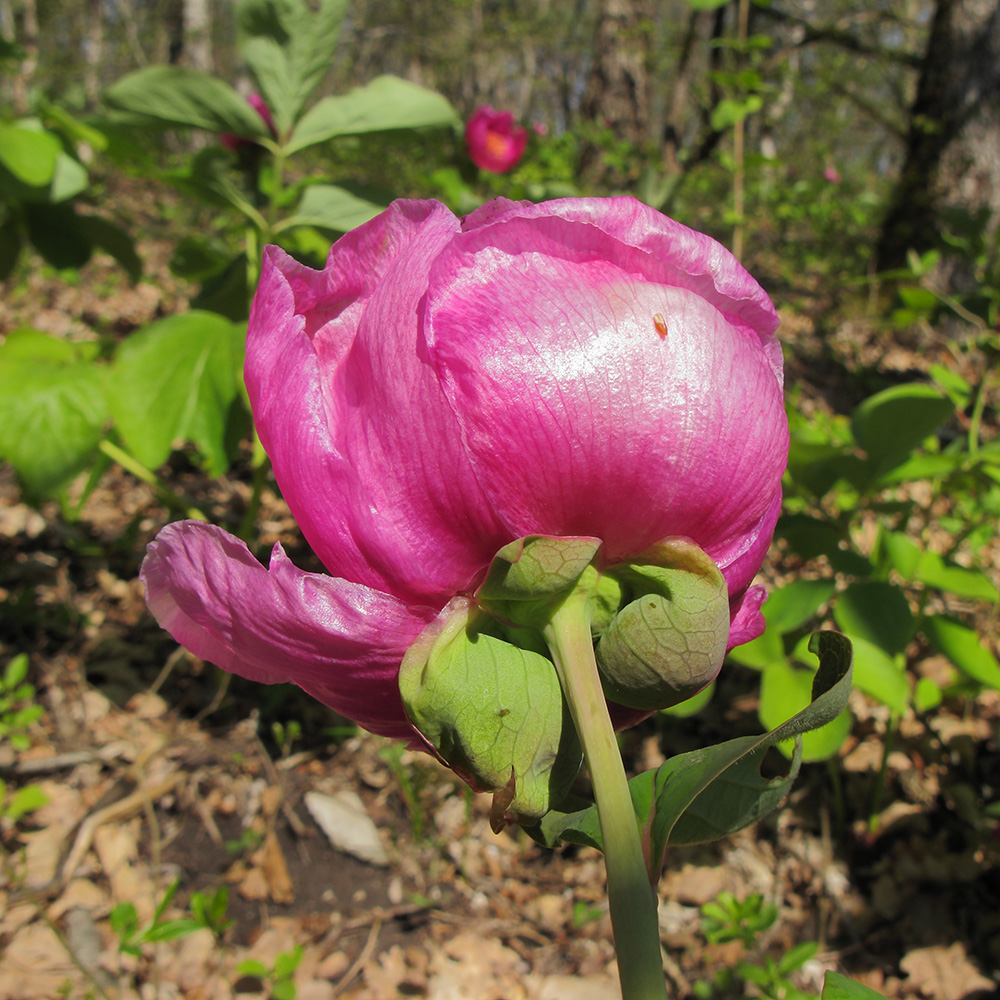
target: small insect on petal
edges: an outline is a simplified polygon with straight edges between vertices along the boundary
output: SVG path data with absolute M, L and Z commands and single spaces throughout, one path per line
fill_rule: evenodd
M 666 320 L 662 313 L 656 313 L 653 317 L 654 327 L 661 338 L 666 338 L 668 331 Z

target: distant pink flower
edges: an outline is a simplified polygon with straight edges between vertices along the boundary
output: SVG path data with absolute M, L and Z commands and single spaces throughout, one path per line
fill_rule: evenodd
M 246 97 L 247 102 L 258 114 L 267 126 L 273 138 L 277 138 L 277 133 L 270 109 L 261 95 L 257 93 L 252 93 Z M 258 145 L 251 139 L 228 133 L 222 133 L 219 137 L 220 143 L 232 151 L 251 146 Z
M 536 135 L 540 137 L 543 137 L 547 135 L 549 131 L 549 126 L 545 123 L 537 120 L 532 122 L 532 128 Z
M 824 169 L 823 176 L 826 181 L 832 184 L 839 184 L 842 178 L 838 170 L 833 165 L 829 165 Z
M 499 547 L 530 534 L 598 537 L 607 564 L 625 560 L 667 536 L 686 536 L 703 548 L 722 570 L 730 594 L 732 646 L 761 634 L 763 589 L 749 586 L 769 544 L 781 504 L 780 482 L 788 447 L 777 317 L 765 293 L 724 247 L 629 198 L 559 200 L 538 205 L 497 199 L 460 221 L 438 202 L 401 201 L 336 243 L 322 272 L 301 265 L 275 246 L 267 249 L 249 323 L 245 373 L 255 422 L 283 495 L 328 576 L 299 570 L 277 545 L 266 569 L 237 538 L 201 521 L 183 521 L 166 526 L 150 546 L 142 571 L 148 605 L 164 628 L 196 655 L 256 681 L 293 683 L 377 734 L 416 740 L 397 691 L 398 666 L 406 650 L 454 596 L 474 594 Z
M 527 143 L 527 134 L 524 128 L 515 125 L 512 113 L 495 111 L 491 106 L 480 106 L 468 120 L 465 131 L 465 140 L 468 153 L 472 161 L 480 168 L 495 173 L 504 173 L 514 167 L 522 157 Z

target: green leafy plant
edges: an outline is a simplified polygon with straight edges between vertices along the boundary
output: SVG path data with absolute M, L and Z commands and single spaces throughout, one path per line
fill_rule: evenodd
M 295 1000 L 297 990 L 293 977 L 303 957 L 303 947 L 297 944 L 290 952 L 283 952 L 277 956 L 272 966 L 269 967 L 260 961 L 252 959 L 241 962 L 237 967 L 237 971 L 240 975 L 258 978 L 263 981 L 271 1000 Z
M 971 626 L 943 610 L 951 598 L 996 605 L 1000 595 L 986 572 L 955 561 L 962 542 L 974 555 L 990 535 L 1000 503 L 1000 444 L 967 437 L 937 436 L 972 389 L 954 374 L 945 385 L 912 383 L 886 389 L 863 401 L 849 417 L 800 414 L 793 402 L 789 409 L 792 440 L 786 487 L 786 509 L 775 533 L 793 554 L 806 560 L 824 556 L 827 568 L 817 579 L 799 579 L 773 591 L 763 611 L 769 627 L 762 637 L 731 652 L 731 659 L 761 672 L 760 718 L 770 726 L 807 701 L 813 666 L 806 647 L 808 635 L 827 614 L 853 644 L 856 686 L 900 716 L 911 704 L 918 712 L 934 709 L 943 694 L 929 679 L 914 680 L 907 672 L 909 644 L 915 639 L 948 658 L 958 671 L 959 683 L 1000 688 L 1000 665 Z M 835 755 L 851 728 L 847 711 L 822 729 L 804 735 L 804 759 L 819 760 Z M 931 482 L 931 497 L 952 497 L 953 515 L 943 522 L 910 485 L 922 479 Z M 952 532 L 953 543 L 944 553 L 932 550 L 924 540 L 936 525 Z M 861 544 L 855 530 L 861 511 L 869 513 L 875 529 L 871 544 Z
M 737 986 L 738 981 L 752 985 L 758 995 L 774 1000 L 815 1000 L 815 995 L 800 991 L 788 978 L 816 955 L 820 947 L 814 942 L 805 942 L 792 948 L 777 959 L 765 954 L 758 959 L 744 958 L 737 961 L 733 967 L 720 970 L 711 982 L 702 980 L 693 985 L 695 995 L 705 1000 L 719 994 L 744 993 Z M 748 952 L 754 949 L 761 934 L 773 927 L 778 917 L 777 907 L 764 901 L 760 894 L 753 894 L 741 900 L 724 891 L 716 899 L 702 906 L 702 930 L 709 944 L 723 944 L 740 940 Z
M 117 937 L 120 951 L 137 957 L 141 956 L 143 945 L 176 939 L 200 929 L 202 925 L 195 917 L 163 918 L 181 883 L 178 878 L 167 889 L 155 909 L 151 920 L 145 927 L 141 927 L 137 909 L 132 902 L 119 903 L 112 910 L 110 916 L 111 927 Z
M 104 100 L 114 111 L 112 120 L 152 128 L 193 128 L 213 132 L 227 144 L 202 148 L 185 168 L 162 172 L 159 177 L 217 211 L 231 211 L 242 221 L 245 247 L 235 254 L 211 240 L 189 235 L 178 245 L 171 264 L 177 275 L 203 283 L 194 306 L 222 313 L 232 319 L 245 319 L 249 290 L 254 286 L 260 249 L 265 242 L 281 242 L 289 249 L 316 247 L 330 240 L 309 235 L 315 231 L 345 233 L 378 214 L 389 203 L 385 194 L 350 183 L 332 184 L 311 175 L 291 180 L 287 168 L 289 159 L 305 150 L 343 138 L 375 133 L 456 126 L 457 114 L 440 94 L 387 74 L 342 95 L 325 97 L 309 106 L 310 97 L 322 81 L 335 55 L 347 0 L 323 0 L 314 11 L 304 0 L 241 0 L 236 11 L 239 51 L 257 87 L 259 111 L 223 80 L 195 70 L 172 66 L 151 66 L 128 75 L 106 91 Z
M 722 944 L 740 939 L 747 948 L 752 946 L 759 935 L 774 925 L 778 916 L 777 906 L 765 902 L 761 894 L 752 894 L 741 901 L 729 892 L 721 892 L 715 900 L 702 906 L 702 931 L 710 944 Z
M 81 155 L 80 146 L 101 152 L 108 143 L 102 132 L 73 118 L 68 112 L 51 104 L 44 104 L 37 115 L 0 122 L 0 281 L 6 280 L 13 272 L 25 246 L 30 246 L 50 265 L 60 270 L 81 268 L 97 249 L 110 254 L 134 281 L 141 275 L 141 264 L 128 233 L 103 215 L 76 210 L 91 183 Z
M 44 708 L 35 702 L 36 692 L 35 687 L 27 679 L 29 663 L 27 655 L 22 653 L 8 661 L 0 680 L 0 741 L 7 741 L 15 750 L 26 750 L 30 745 L 29 728 L 44 715 Z

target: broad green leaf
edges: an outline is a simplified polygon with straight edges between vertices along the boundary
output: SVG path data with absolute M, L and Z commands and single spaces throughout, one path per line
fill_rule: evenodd
M 806 625 L 822 605 L 832 597 L 836 586 L 834 580 L 797 580 L 770 592 L 762 610 L 768 628 L 783 634 Z
M 565 796 L 580 767 L 582 753 L 554 665 L 542 654 L 516 646 L 484 630 L 495 627 L 495 619 L 466 601 L 425 631 L 405 654 L 399 672 L 399 689 L 408 716 L 428 743 L 455 770 L 476 787 L 494 792 L 494 810 L 490 817 L 495 827 L 502 824 L 505 812 L 529 818 L 541 816 Z
M 828 970 L 825 975 L 821 1000 L 885 1000 L 883 995 L 841 974 Z
M 35 331 L 21 331 L 10 335 L 0 349 L 0 455 L 14 467 L 27 490 L 35 496 L 52 495 L 65 486 L 88 464 L 102 436 L 109 414 L 103 391 L 104 371 L 89 360 L 87 351 Z
M 321 81 L 331 65 L 338 42 L 346 0 L 322 0 L 315 13 L 301 0 L 248 0 L 240 5 L 238 14 L 241 37 L 241 52 L 255 77 L 274 118 L 279 135 L 287 135 L 309 95 Z
M 987 575 L 980 571 L 959 566 L 935 553 L 921 548 L 904 534 L 898 532 L 885 534 L 884 544 L 891 563 L 905 580 L 918 582 L 963 597 L 994 602 L 1000 600 L 1000 593 Z
M 853 646 L 854 656 L 854 683 L 862 691 L 891 708 L 894 713 L 903 714 L 910 700 L 910 689 L 906 674 L 899 664 L 880 647 L 860 637 L 848 634 Z
M 29 127 L 25 124 L 12 124 L 0 123 L 0 162 L 20 181 L 33 187 L 43 187 L 51 182 L 59 156 L 63 154 L 62 146 L 56 137 L 40 128 Z
M 788 659 L 769 665 L 763 672 L 760 689 L 759 717 L 764 727 L 773 727 L 808 706 L 814 679 L 813 670 Z M 828 759 L 837 753 L 850 731 L 851 719 L 849 711 L 844 707 L 837 716 L 803 734 L 800 752 L 804 760 L 809 762 Z M 796 749 L 790 741 L 778 745 L 778 750 L 791 758 Z
M 237 966 L 236 971 L 242 976 L 251 976 L 259 978 L 264 978 L 268 976 L 270 971 L 267 966 L 258 960 L 252 959 L 248 959 L 240 962 Z
M 696 714 L 706 707 L 711 701 L 715 691 L 715 683 L 714 681 L 696 695 L 678 704 L 662 710 L 666 715 L 676 718 L 687 718 Z
M 0 282 L 5 281 L 13 273 L 20 255 L 22 240 L 20 228 L 17 216 L 12 213 L 0 224 Z
M 83 234 L 91 243 L 94 249 L 107 253 L 126 273 L 133 282 L 138 281 L 142 274 L 142 263 L 136 251 L 134 242 L 129 234 L 116 224 L 101 216 L 87 214 L 77 216 L 78 223 Z
M 85 143 L 97 151 L 104 151 L 108 146 L 108 139 L 102 132 L 88 124 L 81 121 L 59 106 L 45 101 L 41 113 L 47 125 L 65 136 L 73 147 L 78 143 Z
M 271 138 L 266 125 L 256 111 L 231 87 L 219 79 L 191 69 L 169 66 L 152 66 L 127 75 L 105 92 L 104 99 L 111 107 L 141 115 L 164 126 L 186 126 L 260 139 Z
M 730 0 L 685 0 L 689 7 L 696 11 L 710 10 L 714 10 L 727 4 Z
M 989 687 L 1000 689 L 1000 667 L 995 656 L 983 645 L 977 632 L 948 617 L 941 615 L 931 615 L 923 620 L 922 628 L 932 646 L 947 657 L 957 668 L 970 677 Z
M 11 659 L 8 663 L 4 671 L 3 682 L 0 688 L 9 691 L 15 688 L 23 682 L 27 676 L 29 665 L 29 660 L 27 654 L 21 653 Z
M 948 452 L 946 453 L 916 453 L 889 471 L 879 477 L 879 485 L 890 485 L 924 479 L 933 479 L 947 476 L 961 468 L 969 459 L 963 452 Z
M 919 714 L 931 711 L 939 706 L 943 700 L 943 693 L 940 687 L 934 681 L 927 677 L 920 677 L 916 683 L 913 695 L 913 707 Z
M 109 382 L 110 407 L 115 424 L 130 451 L 144 464 L 154 469 L 164 463 L 174 448 L 190 442 L 198 446 L 210 474 L 219 475 L 228 467 L 225 433 L 230 409 L 237 401 L 240 387 L 238 374 L 245 340 L 244 328 L 212 313 L 191 311 L 154 323 L 128 338 L 117 351 Z
M 308 111 L 298 123 L 286 148 L 289 153 L 340 135 L 374 132 L 394 129 L 447 126 L 457 121 L 457 113 L 447 99 L 435 92 L 393 76 L 383 75 L 345 95 L 325 98 Z
M 48 796 L 39 785 L 27 785 L 18 789 L 11 795 L 2 812 L 6 819 L 12 822 L 17 822 L 21 817 L 42 807 L 50 801 Z
M 651 881 L 659 876 L 667 846 L 697 843 L 721 837 L 752 823 L 780 804 L 798 770 L 800 755 L 795 752 L 788 776 L 767 781 L 759 773 L 760 761 L 766 749 L 833 722 L 844 713 L 851 685 L 851 645 L 843 636 L 829 631 L 814 635 L 811 647 L 820 658 L 820 667 L 812 681 L 811 704 L 768 734 L 741 738 L 673 757 L 656 770 L 643 773 L 629 782 L 633 804 L 644 837 Z M 553 810 L 527 832 L 541 843 L 552 847 L 561 840 L 601 847 L 600 825 L 594 805 L 571 812 Z
M 182 917 L 155 924 L 143 933 L 141 937 L 143 942 L 153 943 L 172 940 L 193 933 L 201 928 L 201 924 L 192 917 Z
M 776 629 L 767 628 L 761 636 L 749 642 L 731 649 L 727 655 L 730 660 L 753 669 L 764 670 L 773 663 L 783 661 L 785 657 L 785 650 L 781 635 Z
M 856 440 L 866 453 L 873 475 L 877 477 L 901 464 L 954 413 L 953 403 L 932 386 L 921 383 L 912 383 L 887 389 L 867 399 L 857 407 L 852 416 L 852 430 Z
M 92 257 L 93 245 L 90 238 L 71 204 L 25 204 L 24 213 L 29 239 L 36 250 L 49 264 L 59 269 L 79 269 Z
M 862 638 L 892 654 L 902 652 L 913 635 L 914 619 L 908 600 L 900 588 L 893 584 L 874 581 L 859 581 L 850 584 L 837 598 L 833 613 L 834 619 L 842 631 L 852 637 Z
M 89 177 L 85 168 L 76 159 L 61 151 L 57 158 L 54 171 L 49 186 L 49 200 L 56 203 L 70 199 L 85 190 L 89 184 Z
M 300 203 L 292 215 L 282 221 L 275 231 L 284 231 L 296 226 L 312 226 L 342 232 L 347 232 L 368 221 L 383 211 L 386 206 L 376 204 L 358 196 L 343 188 L 334 185 L 318 184 L 307 188 Z
M 929 366 L 929 373 L 934 380 L 949 396 L 956 408 L 964 410 L 971 400 L 973 389 L 969 382 L 951 368 L 936 363 Z

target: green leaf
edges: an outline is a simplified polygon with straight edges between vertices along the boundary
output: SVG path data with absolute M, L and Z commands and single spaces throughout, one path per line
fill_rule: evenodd
M 786 659 L 769 665 L 763 672 L 760 689 L 759 716 L 763 725 L 771 727 L 809 705 L 814 676 L 813 671 L 804 665 Z M 803 735 L 800 751 L 804 760 L 810 762 L 828 759 L 837 752 L 849 733 L 851 724 L 851 715 L 844 707 L 838 715 Z M 792 757 L 796 748 L 789 742 L 777 747 L 785 756 Z
M 21 231 L 17 216 L 12 213 L 0 224 L 0 282 L 7 280 L 13 272 L 19 259 L 22 243 Z
M 922 549 L 907 536 L 901 533 L 886 533 L 883 542 L 891 564 L 905 580 L 918 582 L 963 597 L 994 602 L 1000 600 L 1000 593 L 987 575 L 980 571 L 959 566 L 935 553 Z
M 893 584 L 875 581 L 859 581 L 850 584 L 838 597 L 833 612 L 834 620 L 843 632 L 853 637 L 862 638 L 892 654 L 902 652 L 913 636 L 914 620 L 909 602 L 901 589 Z
M 145 931 L 142 935 L 142 941 L 152 943 L 172 940 L 192 933 L 200 929 L 202 925 L 195 919 L 191 917 L 182 917 L 156 924 Z
M 476 787 L 495 792 L 493 822 L 497 826 L 506 812 L 525 817 L 539 817 L 566 794 L 581 764 L 582 753 L 553 662 L 539 653 L 522 649 L 484 630 L 495 628 L 495 620 L 469 602 L 456 599 L 448 615 L 443 615 L 417 639 L 404 656 L 399 673 L 399 688 L 408 717 L 446 763 Z
M 325 98 L 308 111 L 298 123 L 286 147 L 286 152 L 291 153 L 338 136 L 396 129 L 449 126 L 457 122 L 457 113 L 447 99 L 435 92 L 390 75 L 383 75 L 345 95 Z
M 163 126 L 185 126 L 259 139 L 271 138 L 267 126 L 258 114 L 232 87 L 218 79 L 192 69 L 170 66 L 152 66 L 125 76 L 104 93 L 104 99 L 111 107 L 144 116 Z
M 881 648 L 858 636 L 848 633 L 854 649 L 854 683 L 862 691 L 891 708 L 893 712 L 900 715 L 905 711 L 910 699 L 910 689 L 905 672 L 898 663 Z
M 239 373 L 245 341 L 245 329 L 212 313 L 191 311 L 154 323 L 128 338 L 117 351 L 109 382 L 110 408 L 117 428 L 132 454 L 151 469 L 164 463 L 174 448 L 190 441 L 199 448 L 210 474 L 221 475 L 228 466 L 225 433 L 230 409 L 239 397 Z
M 803 942 L 785 953 L 778 962 L 778 971 L 780 975 L 785 976 L 800 968 L 817 954 L 819 950 L 819 944 L 815 942 Z
M 33 187 L 43 187 L 49 184 L 53 177 L 59 156 L 63 154 L 62 146 L 57 138 L 40 127 L 28 127 L 28 123 L 12 124 L 0 123 L 0 162 L 20 181 Z
M 342 232 L 347 232 L 368 221 L 383 211 L 385 207 L 358 196 L 344 188 L 333 185 L 317 184 L 307 188 L 300 203 L 292 214 L 275 227 L 275 232 L 281 232 L 297 226 L 312 226 Z
M 25 330 L 12 333 L 0 348 L 0 455 L 13 465 L 27 490 L 38 497 L 52 495 L 67 484 L 88 464 L 99 442 L 109 415 L 103 389 L 105 371 L 88 360 L 86 352 L 72 344 L 34 331 Z
M 346 0 L 323 0 L 315 13 L 300 0 L 246 0 L 239 6 L 238 19 L 241 36 L 240 51 L 249 66 L 271 111 L 280 137 L 287 135 L 310 93 L 315 89 L 329 69 L 337 46 Z
M 776 537 L 785 539 L 793 551 L 805 559 L 812 559 L 822 555 L 826 556 L 834 570 L 856 576 L 865 576 L 871 573 L 872 567 L 867 559 L 851 549 L 841 548 L 842 543 L 850 544 L 850 540 L 838 526 L 830 522 L 804 514 L 782 515 L 777 527 Z
M 783 634 L 804 626 L 811 620 L 821 606 L 832 597 L 836 586 L 834 580 L 797 580 L 770 592 L 762 610 L 768 628 Z
M 995 689 L 1000 689 L 1000 665 L 990 651 L 982 644 L 978 633 L 951 618 L 941 615 L 930 615 L 923 620 L 922 628 L 931 645 L 950 660 L 957 668 L 976 681 Z
M 54 172 L 49 185 L 49 201 L 56 203 L 70 199 L 85 190 L 89 184 L 89 177 L 85 168 L 76 159 L 61 151 L 57 158 Z
M 885 1000 L 883 995 L 845 976 L 833 971 L 826 971 L 821 1000 Z
M 269 976 L 270 972 L 267 966 L 258 960 L 248 959 L 240 962 L 237 966 L 236 971 L 242 976 L 251 976 L 264 979 Z
M 272 1000 L 295 1000 L 297 993 L 297 988 L 294 980 L 288 979 L 276 981 L 271 988 L 271 994 Z
M 629 781 L 632 800 L 643 833 L 651 880 L 658 878 L 668 845 L 692 844 L 714 839 L 745 827 L 779 805 L 798 771 L 800 756 L 794 753 L 788 776 L 766 781 L 758 771 L 765 750 L 838 719 L 845 709 L 851 686 L 851 653 L 849 640 L 836 633 L 825 631 L 814 634 L 811 647 L 821 660 L 811 688 L 812 701 L 806 708 L 768 734 L 739 738 L 722 744 L 675 756 L 655 771 L 646 772 Z M 543 845 L 553 846 L 561 840 L 601 848 L 601 838 L 596 808 L 591 806 L 571 812 L 553 810 L 527 832 Z
M 134 242 L 127 232 L 119 226 L 103 217 L 95 215 L 77 216 L 80 228 L 84 235 L 90 242 L 94 249 L 103 251 L 115 260 L 133 282 L 139 281 L 142 274 L 142 263 L 136 251 Z
M 293 975 L 300 964 L 303 956 L 304 950 L 301 945 L 297 945 L 289 952 L 281 952 L 276 956 L 273 969 L 273 974 L 276 979 L 286 979 Z
M 16 790 L 0 811 L 10 822 L 17 822 L 21 817 L 46 805 L 50 800 L 40 786 L 34 785 L 28 785 Z
M 72 205 L 26 204 L 24 208 L 25 218 L 29 239 L 39 254 L 50 264 L 58 269 L 79 268 L 86 264 L 92 253 L 93 245 Z
M 4 671 L 3 682 L 0 686 L 0 690 L 4 689 L 8 691 L 12 690 L 22 683 L 27 676 L 29 666 L 29 662 L 27 654 L 21 653 L 11 659 L 8 663 Z
M 954 413 L 953 403 L 932 386 L 920 382 L 889 388 L 867 399 L 857 407 L 852 416 L 852 431 L 857 442 L 867 453 L 869 466 L 876 478 L 901 464 Z
M 781 635 L 777 630 L 768 628 L 760 637 L 730 650 L 728 654 L 728 659 L 747 667 L 758 670 L 764 670 L 773 663 L 783 661 L 785 657 L 785 650 Z

